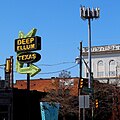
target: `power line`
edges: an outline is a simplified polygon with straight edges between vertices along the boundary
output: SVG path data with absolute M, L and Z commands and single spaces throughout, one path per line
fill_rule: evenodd
M 60 62 L 62 63 L 50 64 L 40 64 L 37 66 L 55 66 L 65 64 L 76 63 L 74 62 Z
M 55 63 L 55 64 L 40 64 L 38 66 L 48 66 L 48 67 L 51 67 L 51 66 L 58 66 L 58 65 L 62 65 L 62 64 L 70 64 L 70 63 L 75 63 L 75 62 L 61 62 L 61 63 Z M 77 66 L 77 64 L 73 66 L 60 70 L 57 71 L 52 71 L 52 72 L 44 72 L 44 73 L 39 73 L 39 74 L 54 74 L 54 73 L 58 73 L 64 70 L 68 70 L 71 69 Z M 5 69 L 3 68 L 3 65 L 0 65 L 0 69 Z M 17 71 L 15 71 L 15 70 L 12 72 L 17 73 Z M 2 67 L 1 67 L 2 66 Z
M 4 69 L 3 66 L 4 68 L 5 64 L 0 64 L 0 69 Z
M 5 64 L 0 64 L 0 66 L 3 66 L 4 68 Z
M 48 66 L 48 67 L 61 65 L 65 64 L 76 63 L 74 62 L 61 62 L 61 63 L 49 64 L 38 64 L 40 65 L 35 64 L 38 66 Z
M 61 63 L 49 64 L 40 64 L 36 66 L 42 66 L 49 67 L 61 65 L 65 64 L 76 63 L 74 62 L 59 62 Z M 14 72 L 16 72 L 15 70 Z M 14 66 L 14 68 L 15 68 L 15 67 Z
M 75 66 L 72 66 L 68 68 L 56 71 L 51 72 L 39 73 L 40 74 L 51 74 L 58 73 L 64 70 L 66 71 L 73 68 L 77 66 L 78 65 L 73 65 Z

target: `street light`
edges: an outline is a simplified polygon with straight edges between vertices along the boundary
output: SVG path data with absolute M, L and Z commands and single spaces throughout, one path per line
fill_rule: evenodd
M 85 6 L 81 6 L 80 11 L 80 17 L 84 20 L 88 19 L 88 54 L 89 68 L 90 69 L 89 72 L 88 87 L 89 88 L 91 88 L 91 27 L 90 20 L 92 19 L 93 21 L 94 17 L 96 19 L 100 17 L 100 9 L 98 8 L 94 9 L 93 7 L 91 11 L 89 7 L 85 8 Z
M 93 7 L 91 11 L 90 8 L 87 7 L 86 9 L 85 6 L 82 6 L 80 10 L 80 15 L 83 20 L 90 19 L 94 19 L 95 17 L 95 19 L 100 17 L 100 9 L 98 8 L 94 9 Z
M 85 6 L 81 6 L 80 11 L 80 17 L 84 20 L 88 19 L 88 62 L 89 62 L 88 66 L 89 70 L 88 83 L 88 88 L 91 88 L 91 82 L 92 84 L 92 88 L 93 86 L 92 74 L 90 73 L 92 73 L 91 70 L 91 24 L 90 23 L 92 18 L 93 21 L 94 17 L 96 19 L 100 17 L 100 9 L 98 8 L 94 9 L 93 7 L 92 10 L 88 7 L 86 9 Z M 93 104 L 92 106 L 92 120 L 93 118 Z M 93 90 L 92 89 L 92 94 L 93 94 Z M 92 96 L 91 94 L 92 98 L 93 98 L 93 95 Z

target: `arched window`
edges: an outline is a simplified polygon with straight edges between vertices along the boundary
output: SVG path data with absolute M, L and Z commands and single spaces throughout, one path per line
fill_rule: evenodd
M 115 61 L 114 60 L 110 60 L 109 65 L 109 76 L 115 76 L 116 68 Z
M 97 76 L 99 77 L 103 77 L 104 75 L 104 65 L 102 60 L 100 60 L 99 62 L 98 60 L 97 67 Z
M 111 65 L 115 65 L 115 62 L 116 61 L 112 60 L 108 63 Z
M 99 61 L 98 62 L 98 66 L 103 66 L 103 61 L 101 60 Z

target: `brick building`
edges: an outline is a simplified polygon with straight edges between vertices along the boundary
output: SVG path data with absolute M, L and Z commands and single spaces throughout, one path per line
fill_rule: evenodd
M 79 78 L 75 77 L 76 78 L 58 78 L 42 79 L 38 79 L 30 80 L 30 90 L 36 90 L 42 92 L 47 92 L 51 91 L 54 92 L 58 92 L 58 94 L 66 94 L 77 96 L 78 94 L 78 84 Z M 26 89 L 27 87 L 27 81 L 25 80 L 16 80 L 16 83 L 14 85 L 15 88 L 22 89 Z M 63 92 L 64 90 L 64 93 Z

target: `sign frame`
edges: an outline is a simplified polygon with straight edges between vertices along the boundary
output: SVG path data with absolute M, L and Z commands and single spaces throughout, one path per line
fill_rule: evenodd
M 17 60 L 21 63 L 34 63 L 40 60 L 41 59 L 41 55 L 40 54 L 36 52 L 32 52 L 28 51 L 29 52 L 21 52 L 21 53 L 17 55 Z
M 37 36 L 32 36 L 34 37 L 29 37 L 23 38 L 15 39 L 15 52 L 23 52 L 30 51 L 41 50 L 41 37 Z

